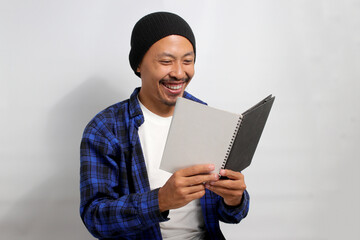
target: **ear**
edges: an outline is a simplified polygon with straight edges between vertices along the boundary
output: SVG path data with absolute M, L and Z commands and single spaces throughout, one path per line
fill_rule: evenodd
M 139 64 L 136 70 L 136 72 L 140 73 L 140 69 L 141 65 Z

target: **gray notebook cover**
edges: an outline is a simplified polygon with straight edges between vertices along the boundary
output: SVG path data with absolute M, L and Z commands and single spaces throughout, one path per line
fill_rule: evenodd
M 236 114 L 214 108 L 183 98 L 178 98 L 168 135 L 160 166 L 161 169 L 172 173 L 180 169 L 197 164 L 206 164 L 210 163 L 215 165 L 215 172 L 219 172 L 220 168 L 226 168 L 239 171 L 250 165 L 251 161 L 271 107 L 274 97 L 270 96 L 242 114 Z
M 262 133 L 269 114 L 273 104 L 275 98 L 270 95 L 266 98 L 242 114 L 242 120 L 231 148 L 229 154 L 228 158 L 224 166 L 225 169 L 230 169 L 236 171 L 241 171 L 250 165 L 254 154 Z

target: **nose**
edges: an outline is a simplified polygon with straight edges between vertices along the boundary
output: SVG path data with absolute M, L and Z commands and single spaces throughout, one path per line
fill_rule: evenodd
M 186 74 L 184 68 L 181 63 L 175 63 L 177 64 L 173 64 L 173 67 L 169 75 L 174 78 L 178 80 L 180 80 L 184 78 L 185 78 Z

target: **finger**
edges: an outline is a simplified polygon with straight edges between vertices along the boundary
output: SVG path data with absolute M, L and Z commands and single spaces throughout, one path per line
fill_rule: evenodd
M 190 195 L 197 192 L 203 191 L 205 190 L 205 186 L 204 184 L 201 184 L 197 185 L 191 186 L 187 188 L 186 187 L 186 191 L 188 195 Z
M 243 179 L 244 179 L 244 175 L 240 172 L 233 171 L 229 169 L 221 169 L 220 171 L 220 175 L 223 176 L 225 176 L 229 178 L 230 179 L 238 180 Z
M 236 190 L 231 190 L 219 187 L 210 186 L 209 190 L 222 197 L 223 197 L 225 203 L 230 206 L 236 206 L 240 204 L 244 191 Z
M 207 184 L 205 187 L 215 193 L 225 198 L 227 196 L 241 196 L 245 190 L 246 189 L 230 189 L 219 186 L 215 186 Z
M 219 181 L 213 181 L 209 182 L 210 186 L 226 188 L 227 189 L 241 189 L 241 184 L 240 186 L 239 182 L 232 180 L 221 180 Z
M 185 187 L 175 189 L 175 193 L 177 196 L 181 196 L 181 198 L 185 197 L 186 199 L 188 196 L 189 195 L 194 194 L 194 193 L 205 190 L 205 188 L 204 184 L 201 184 L 197 185 Z
M 208 174 L 202 174 L 189 177 L 184 178 L 184 181 L 187 186 L 202 184 L 206 182 L 215 181 L 217 181 L 219 179 L 219 175 L 214 173 L 210 173 Z
M 222 180 L 218 181 L 214 181 L 209 183 L 210 186 L 219 187 L 232 190 L 245 190 L 246 188 L 245 182 L 241 180 Z
M 198 199 L 204 196 L 205 192 L 205 188 L 204 190 L 198 191 L 188 195 L 188 198 L 189 202 L 193 200 Z
M 233 191 L 226 188 L 220 186 L 216 186 L 207 184 L 206 185 L 205 187 L 218 195 L 223 196 L 231 194 L 231 191 Z
M 186 168 L 179 170 L 176 173 L 180 175 L 181 176 L 194 176 L 194 175 L 210 173 L 210 172 L 214 171 L 215 168 L 213 164 L 203 164 L 199 165 L 196 165 Z

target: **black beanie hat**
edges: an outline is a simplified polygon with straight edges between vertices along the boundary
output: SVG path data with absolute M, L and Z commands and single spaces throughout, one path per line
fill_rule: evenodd
M 194 50 L 194 54 L 196 53 L 195 42 L 195 38 L 193 33 L 190 27 L 186 21 L 179 16 L 175 14 L 167 12 L 156 12 L 147 15 L 140 19 L 135 25 L 132 32 L 131 39 L 131 48 L 129 56 L 130 65 L 136 75 L 140 77 L 140 74 L 137 69 L 145 54 L 152 45 L 159 40 L 167 36 L 172 35 L 178 35 L 182 36 L 186 38 L 190 41 L 192 45 Z

